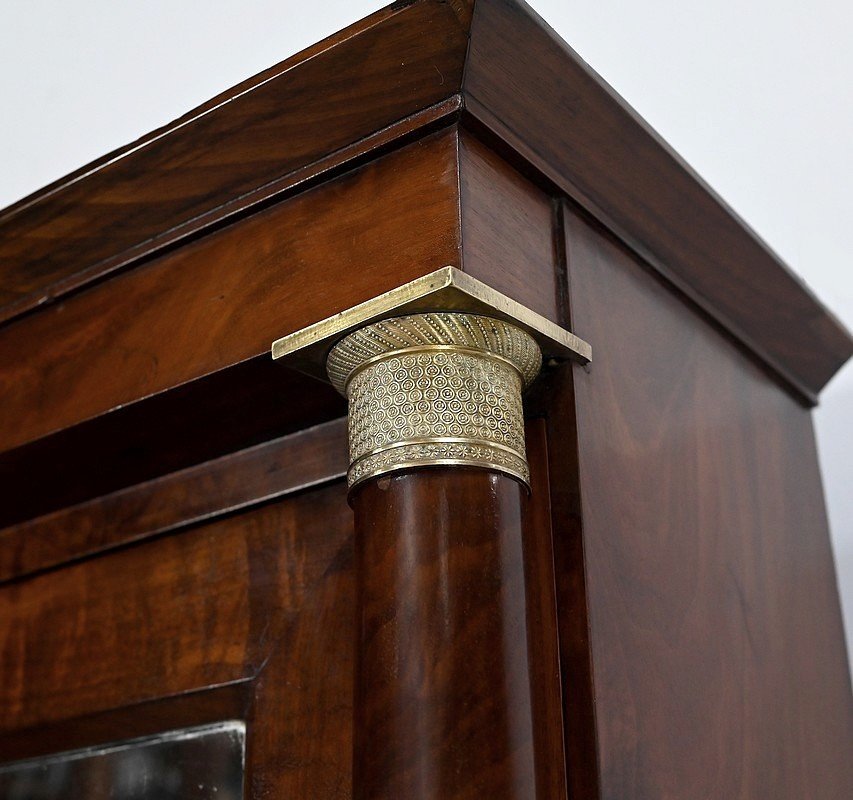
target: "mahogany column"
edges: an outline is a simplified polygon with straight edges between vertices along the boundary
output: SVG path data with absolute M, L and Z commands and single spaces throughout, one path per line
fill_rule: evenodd
M 354 786 L 356 798 L 533 798 L 535 794 L 530 687 L 525 619 L 521 511 L 527 490 L 515 479 L 489 471 L 457 467 L 436 467 L 376 478 L 355 489 L 351 498 L 355 512 L 359 618 L 354 730 L 355 740 Z
M 355 511 L 359 619 L 354 724 L 354 794 L 359 799 L 535 798 L 521 521 L 528 473 L 525 457 L 521 391 L 538 373 L 542 356 L 533 338 L 509 323 L 474 314 L 425 313 L 380 321 L 350 334 L 333 348 L 327 362 L 330 379 L 349 399 L 351 501 Z
M 330 382 L 349 399 L 350 501 L 354 510 L 358 621 L 354 709 L 354 795 L 357 800 L 456 800 L 490 797 L 517 800 L 536 798 L 522 521 L 530 483 L 525 451 L 522 393 L 540 371 L 542 354 L 589 359 L 589 346 L 505 297 L 451 270 L 436 273 L 417 282 L 279 341 L 272 352 L 317 375 L 316 359 L 321 359 Z M 436 292 L 434 287 L 447 276 L 450 285 Z M 453 309 L 420 311 L 419 305 Z

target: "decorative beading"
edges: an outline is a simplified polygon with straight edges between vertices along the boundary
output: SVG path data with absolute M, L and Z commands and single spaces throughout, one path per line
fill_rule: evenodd
M 480 467 L 506 473 L 529 483 L 524 441 L 522 391 L 535 377 L 541 364 L 541 354 L 532 336 L 507 323 L 482 316 L 446 312 L 422 314 L 382 321 L 349 335 L 331 350 L 327 365 L 331 381 L 349 400 L 350 486 L 387 472 L 431 465 L 460 465 Z
M 541 351 L 531 336 L 512 324 L 488 317 L 466 313 L 434 312 L 387 319 L 367 326 L 348 335 L 332 349 L 327 362 L 327 371 L 330 381 L 341 394 L 346 394 L 346 385 L 353 373 L 371 359 L 394 351 L 424 346 L 442 345 L 468 348 L 504 357 L 516 367 L 522 376 L 525 388 L 534 380 L 541 367 Z

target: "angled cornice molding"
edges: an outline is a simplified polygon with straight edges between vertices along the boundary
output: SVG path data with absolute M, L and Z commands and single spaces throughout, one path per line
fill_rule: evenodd
M 574 200 L 721 325 L 788 384 L 811 401 L 853 352 L 851 336 L 786 266 L 678 156 L 671 148 L 524 3 L 513 0 L 421 0 L 394 4 L 230 90 L 161 129 L 109 155 L 0 212 L 0 321 L 16 316 L 190 236 L 196 236 L 253 207 L 307 187 L 338 170 L 440 126 L 461 120 L 500 147 L 503 155 Z

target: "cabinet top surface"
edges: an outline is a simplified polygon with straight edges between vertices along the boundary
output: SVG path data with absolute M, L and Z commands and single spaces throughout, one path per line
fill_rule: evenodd
M 779 258 L 726 205 L 531 9 L 515 0 L 418 0 L 396 3 L 229 90 L 160 129 L 90 164 L 0 212 L 0 322 L 12 319 L 179 242 L 212 229 L 260 204 L 292 194 L 399 140 L 460 120 L 552 190 L 574 199 L 806 397 L 813 398 L 853 352 L 850 335 Z

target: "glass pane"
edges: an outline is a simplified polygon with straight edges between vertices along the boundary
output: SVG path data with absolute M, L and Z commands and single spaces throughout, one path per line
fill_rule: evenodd
M 165 733 L 154 736 L 57 754 L 29 760 L 0 765 L 0 799 L 5 800 L 242 800 L 245 741 L 245 723 L 235 721 Z

